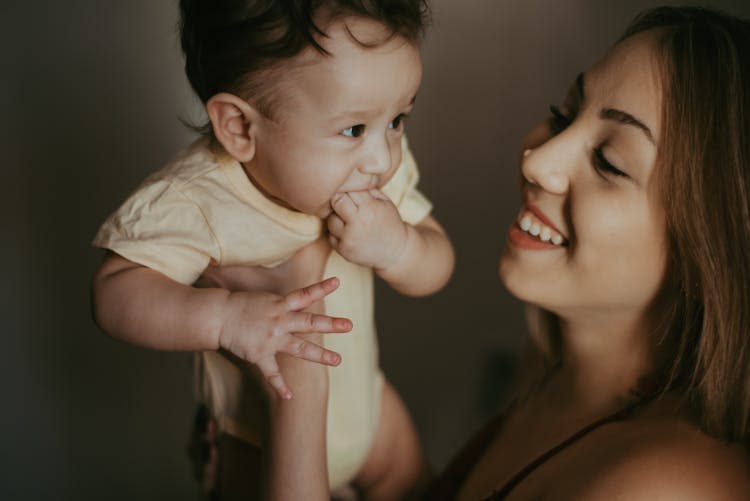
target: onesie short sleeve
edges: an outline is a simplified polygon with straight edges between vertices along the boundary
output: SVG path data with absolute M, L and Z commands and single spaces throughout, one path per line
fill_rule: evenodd
M 154 269 L 183 284 L 191 284 L 196 280 L 211 261 L 220 261 L 220 250 L 200 208 L 174 187 L 172 183 L 164 179 L 157 179 L 144 185 L 104 222 L 93 242 L 94 246 L 109 249 L 126 258 L 141 265 Z
M 415 160 L 410 150 L 405 135 L 402 140 L 402 160 L 399 168 L 382 190 L 393 202 L 397 207 L 402 219 L 407 223 L 413 225 L 417 224 L 430 214 L 432 207 L 431 203 L 417 188 L 419 173 Z

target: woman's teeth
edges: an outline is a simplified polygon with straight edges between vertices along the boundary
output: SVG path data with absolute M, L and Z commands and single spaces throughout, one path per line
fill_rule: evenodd
M 537 238 L 543 242 L 548 242 L 558 246 L 562 246 L 564 242 L 564 238 L 557 232 L 553 229 L 545 225 L 533 216 L 530 212 L 525 211 L 519 216 L 518 223 L 519 227 L 525 232 Z

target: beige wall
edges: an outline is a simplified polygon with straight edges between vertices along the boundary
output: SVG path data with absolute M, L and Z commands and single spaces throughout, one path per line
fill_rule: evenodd
M 7 3 L 0 6 L 1 103 L 4 116 L 0 130 L 4 161 L 0 219 L 3 229 L 2 332 L 6 345 L 0 371 L 6 394 L 0 421 L 2 429 L 0 499 L 185 499 L 193 493 L 184 448 L 192 412 L 189 355 L 150 352 L 114 342 L 95 330 L 88 313 L 88 280 L 101 255 L 87 246 L 101 220 L 148 173 L 191 139 L 176 119 L 196 108 L 183 78 L 174 29 L 176 8 L 173 0 L 83 1 Z M 655 2 L 583 0 L 514 2 L 499 0 L 433 0 L 434 24 L 424 48 L 425 79 L 408 130 L 423 173 L 423 190 L 435 201 L 436 215 L 452 235 L 458 255 L 456 276 L 442 293 L 427 299 L 406 299 L 378 286 L 378 320 L 381 331 L 383 367 L 411 407 L 431 461 L 441 467 L 475 427 L 494 411 L 502 396 L 523 330 L 520 305 L 502 290 L 495 271 L 505 232 L 518 206 L 517 156 L 520 137 L 545 115 L 548 104 L 559 102 L 570 80 L 602 54 L 635 12 Z M 709 2 L 750 18 L 750 4 L 738 0 Z

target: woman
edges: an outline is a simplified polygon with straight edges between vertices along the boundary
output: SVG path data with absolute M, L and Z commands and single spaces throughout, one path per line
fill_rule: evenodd
M 743 447 L 748 445 L 750 418 L 750 270 L 750 198 L 750 24 L 701 8 L 660 8 L 641 14 L 603 60 L 577 78 L 562 106 L 551 106 L 551 117 L 527 136 L 521 160 L 522 207 L 500 262 L 500 277 L 509 291 L 532 306 L 532 340 L 513 404 L 471 443 L 435 486 L 433 499 L 477 500 L 482 499 L 750 499 L 749 464 Z
M 520 157 L 523 204 L 500 262 L 500 277 L 510 292 L 530 305 L 531 337 L 510 407 L 472 440 L 434 485 L 428 499 L 464 500 L 497 499 L 519 500 L 536 499 L 572 500 L 631 499 L 727 500 L 750 499 L 750 463 L 746 455 L 750 424 L 750 255 L 750 138 L 750 24 L 727 16 L 696 8 L 660 8 L 641 14 L 602 61 L 576 78 L 562 106 L 551 106 L 551 117 L 528 135 Z M 305 498 L 308 465 L 290 456 L 283 469 L 272 470 L 271 478 L 288 486 L 288 499 Z M 299 425 L 290 429 L 300 447 L 313 438 Z

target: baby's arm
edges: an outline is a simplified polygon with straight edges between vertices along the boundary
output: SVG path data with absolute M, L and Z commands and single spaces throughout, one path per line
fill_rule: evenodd
M 419 296 L 432 293 L 443 287 L 451 275 L 454 264 L 454 254 L 452 246 L 444 230 L 433 217 L 428 216 L 414 226 L 402 220 L 395 205 L 379 189 L 366 192 L 351 192 L 337 195 L 332 202 L 333 212 L 327 221 L 332 247 L 348 260 L 372 268 L 397 291 L 410 296 Z
M 339 287 L 337 279 L 331 279 L 282 295 L 258 291 L 240 291 L 232 292 L 219 288 L 196 288 L 181 284 L 152 269 L 139 265 L 116 254 L 109 253 L 95 275 L 92 284 L 94 318 L 98 325 L 111 336 L 130 343 L 154 349 L 182 351 L 198 351 L 224 349 L 243 359 L 256 365 L 270 385 L 285 399 L 292 396 L 279 370 L 275 355 L 281 353 L 329 365 L 337 365 L 340 361 L 339 355 L 298 337 L 294 333 L 331 332 L 345 332 L 351 329 L 351 321 L 302 311 Z

